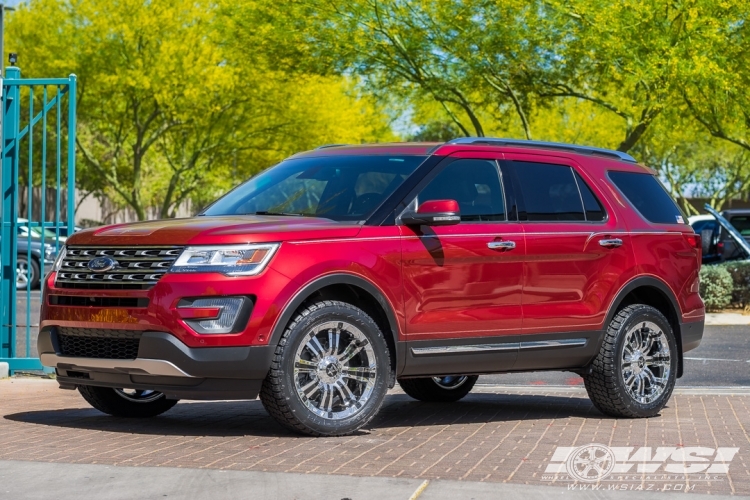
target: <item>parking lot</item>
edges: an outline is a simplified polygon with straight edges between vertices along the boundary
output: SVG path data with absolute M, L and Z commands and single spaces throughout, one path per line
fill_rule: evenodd
M 572 482 L 569 476 L 547 473 L 556 466 L 557 449 L 597 443 L 632 454 L 643 447 L 655 450 L 739 448 L 728 464 L 728 474 L 626 474 L 597 482 L 598 496 L 650 490 L 664 499 L 672 492 L 750 495 L 750 346 L 747 326 L 708 326 L 701 346 L 687 355 L 685 376 L 679 380 L 675 395 L 659 417 L 645 420 L 617 420 L 602 416 L 587 399 L 580 376 L 570 373 L 528 373 L 482 376 L 473 393 L 459 403 L 446 405 L 415 402 L 395 387 L 388 396 L 380 414 L 365 432 L 342 438 L 308 438 L 289 433 L 271 420 L 259 401 L 221 402 L 183 402 L 162 416 L 148 421 L 110 418 L 89 407 L 76 392 L 59 390 L 55 381 L 31 376 L 0 381 L 0 458 L 7 471 L 19 467 L 34 467 L 24 473 L 43 473 L 46 463 L 69 464 L 72 469 L 53 469 L 67 477 L 100 477 L 97 471 L 128 484 L 128 467 L 149 473 L 151 467 L 199 470 L 212 482 L 216 473 L 233 470 L 233 485 L 244 480 L 263 485 L 298 481 L 302 496 L 294 496 L 295 488 L 280 488 L 292 498 L 369 498 L 368 491 L 390 491 L 394 498 L 407 498 L 421 486 L 426 498 L 436 498 L 436 490 L 462 495 L 472 490 L 480 496 L 493 488 L 521 488 L 503 491 L 535 495 L 592 486 Z M 305 487 L 314 477 L 324 488 L 331 479 L 344 485 L 340 496 L 310 496 Z M 38 323 L 38 291 L 32 297 L 32 326 Z M 184 485 L 179 472 L 175 472 L 172 493 Z M 35 355 L 36 328 L 32 329 L 30 352 Z M 20 296 L 19 319 L 25 312 L 24 296 Z M 25 349 L 24 334 L 20 334 L 20 349 Z

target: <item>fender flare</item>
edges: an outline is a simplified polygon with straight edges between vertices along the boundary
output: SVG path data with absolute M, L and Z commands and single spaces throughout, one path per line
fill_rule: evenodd
M 296 311 L 311 294 L 329 285 L 350 285 L 359 287 L 374 297 L 385 312 L 387 320 L 391 330 L 392 339 L 397 352 L 399 348 L 399 328 L 395 313 L 390 303 L 378 287 L 368 280 L 360 276 L 347 273 L 336 273 L 323 276 L 308 283 L 298 290 L 286 305 L 276 321 L 270 336 L 269 345 L 277 345 L 283 333 Z M 398 352 L 392 354 L 398 359 L 403 359 Z
M 641 287 L 646 286 L 658 289 L 668 300 L 674 312 L 674 321 L 675 337 L 677 345 L 678 362 L 677 371 L 677 378 L 681 377 L 683 373 L 683 359 L 682 344 L 681 321 L 681 309 L 677 300 L 671 288 L 664 282 L 652 276 L 640 276 L 634 278 L 623 286 L 617 294 L 611 304 L 606 317 L 603 327 L 603 331 L 605 331 L 619 309 L 625 297 L 635 289 Z

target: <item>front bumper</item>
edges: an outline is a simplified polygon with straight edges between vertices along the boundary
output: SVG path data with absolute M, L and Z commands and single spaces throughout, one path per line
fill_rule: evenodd
M 190 348 L 171 334 L 145 331 L 141 336 L 136 359 L 109 359 L 62 356 L 55 328 L 46 328 L 39 333 L 38 348 L 43 366 L 55 367 L 60 387 L 72 389 L 79 385 L 90 385 L 108 387 L 156 390 L 173 399 L 254 399 L 260 390 L 260 386 L 270 367 L 274 349 L 270 346 L 218 347 Z

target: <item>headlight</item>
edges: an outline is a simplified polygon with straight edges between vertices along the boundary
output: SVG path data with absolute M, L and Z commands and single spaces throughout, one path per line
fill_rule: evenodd
M 55 256 L 55 248 L 51 246 L 45 245 L 44 248 L 44 259 L 46 260 L 50 260 L 54 258 Z
M 170 272 L 177 273 L 194 273 L 217 272 L 232 276 L 244 276 L 255 275 L 261 272 L 266 266 L 279 246 L 279 243 L 267 244 L 232 245 L 211 247 L 205 246 L 187 247 L 170 268 Z

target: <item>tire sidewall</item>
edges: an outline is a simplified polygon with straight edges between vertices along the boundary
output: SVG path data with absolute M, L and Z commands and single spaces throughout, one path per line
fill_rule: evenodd
M 367 423 L 377 413 L 388 390 L 388 379 L 390 371 L 390 361 L 386 342 L 374 321 L 361 311 L 336 305 L 326 305 L 304 317 L 293 326 L 284 348 L 280 365 L 280 388 L 292 412 L 303 425 L 320 434 L 342 434 L 358 429 Z M 294 371 L 295 357 L 300 344 L 305 341 L 311 329 L 321 323 L 336 320 L 350 323 L 359 328 L 372 345 L 376 361 L 377 375 L 371 396 L 360 411 L 350 417 L 339 420 L 326 419 L 309 411 L 299 396 L 294 381 Z
M 27 274 L 29 285 L 26 285 L 33 289 L 36 287 L 39 281 L 40 268 L 36 261 L 34 257 L 29 258 L 25 255 L 17 255 L 17 261 L 23 261 L 27 263 L 28 274 Z M 26 289 L 26 286 L 20 286 L 16 284 L 16 290 L 22 290 Z
M 656 310 L 648 306 L 642 306 L 633 311 L 622 324 L 617 333 L 613 360 L 616 382 L 616 388 L 621 400 L 631 413 L 642 416 L 651 416 L 663 408 L 671 396 L 676 382 L 677 362 L 677 348 L 676 339 L 671 326 L 665 317 Z M 632 398 L 626 389 L 622 371 L 622 352 L 628 331 L 636 325 L 646 321 L 654 322 L 663 331 L 668 341 L 670 353 L 670 372 L 665 390 L 655 401 L 645 404 L 639 403 Z

